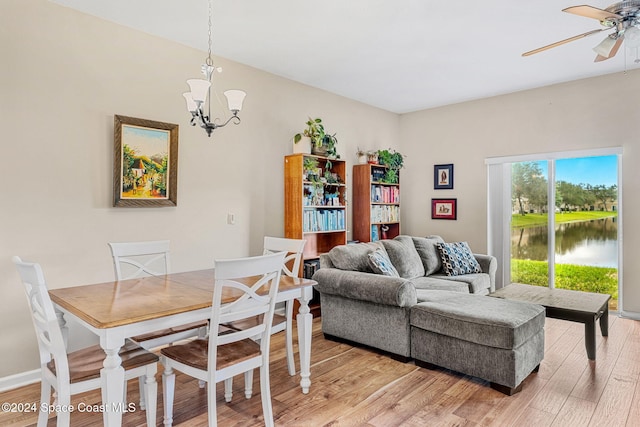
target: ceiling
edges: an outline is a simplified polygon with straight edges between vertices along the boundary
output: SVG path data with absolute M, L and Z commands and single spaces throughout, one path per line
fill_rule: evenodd
M 591 50 L 606 36 L 604 32 L 528 57 L 521 57 L 522 52 L 601 27 L 596 20 L 561 12 L 562 8 L 583 3 L 578 1 L 542 0 L 524 2 L 509 0 L 460 1 L 388 0 L 215 0 L 213 7 L 213 56 L 219 56 L 392 112 L 404 113 L 529 89 L 572 80 L 627 70 L 638 66 L 634 61 L 636 53 L 622 48 L 615 58 L 594 64 L 595 53 Z M 129 27 L 207 51 L 207 0 L 50 0 L 56 3 Z M 613 1 L 594 0 L 586 3 L 599 8 L 608 7 Z

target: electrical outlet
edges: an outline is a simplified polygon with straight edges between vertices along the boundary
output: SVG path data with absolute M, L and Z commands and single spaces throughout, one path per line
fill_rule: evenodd
M 227 224 L 231 225 L 235 225 L 235 214 L 231 213 L 228 213 L 227 216 Z

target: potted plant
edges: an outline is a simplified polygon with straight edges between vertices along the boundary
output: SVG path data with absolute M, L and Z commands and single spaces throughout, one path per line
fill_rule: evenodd
M 303 153 L 310 154 L 311 152 L 312 146 L 322 146 L 325 135 L 324 127 L 320 118 L 312 119 L 310 117 L 306 124 L 306 128 L 300 133 L 294 134 L 294 153 Z
M 367 152 L 366 152 L 358 147 L 356 154 L 358 160 L 358 164 L 366 164 L 367 162 Z
M 297 144 L 302 144 L 307 145 L 302 142 L 303 138 L 309 138 L 311 147 L 311 153 L 315 155 L 324 156 L 337 159 L 339 156 L 336 149 L 337 139 L 335 134 L 329 134 L 325 131 L 322 119 L 318 118 L 312 119 L 310 117 L 306 124 L 307 127 L 300 133 L 294 134 L 294 152 L 300 152 L 296 147 Z
M 403 160 L 404 158 L 402 154 L 394 150 L 390 149 L 386 149 L 382 150 L 378 150 L 378 162 L 382 165 L 387 166 L 387 170 L 384 177 L 384 182 L 391 183 L 398 183 L 399 179 L 399 171 L 403 166 Z
M 305 179 L 310 180 L 310 175 L 318 174 L 316 173 L 318 166 L 318 162 L 316 158 L 312 157 L 304 157 L 303 164 L 303 173 L 305 177 Z
M 325 134 L 320 145 L 316 144 L 312 145 L 312 153 L 318 155 L 325 156 L 334 159 L 341 158 L 338 154 L 336 149 L 337 139 L 335 135 Z
M 378 151 L 376 150 L 371 150 L 367 152 L 367 162 L 370 164 L 378 164 Z

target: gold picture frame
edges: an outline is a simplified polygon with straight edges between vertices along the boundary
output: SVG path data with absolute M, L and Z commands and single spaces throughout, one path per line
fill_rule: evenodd
M 114 116 L 114 166 L 113 207 L 164 207 L 177 206 L 178 135 L 179 125 L 118 115 Z

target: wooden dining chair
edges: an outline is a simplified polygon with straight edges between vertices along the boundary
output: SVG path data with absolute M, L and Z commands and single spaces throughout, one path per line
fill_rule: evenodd
M 215 260 L 215 285 L 212 306 L 210 331 L 217 331 L 220 325 L 253 317 L 260 316 L 262 321 L 253 327 L 240 330 L 227 330 L 223 333 L 210 333 L 208 339 L 197 339 L 185 344 L 175 345 L 161 349 L 161 361 L 165 368 L 163 374 L 164 426 L 171 426 L 173 421 L 173 407 L 175 380 L 175 369 L 207 383 L 209 426 L 217 426 L 217 412 L 216 383 L 232 379 L 234 375 L 245 373 L 245 383 L 251 386 L 255 367 L 260 369 L 261 396 L 265 426 L 274 426 L 269 379 L 269 356 L 270 334 L 276 298 L 285 252 L 278 253 L 246 258 L 222 260 Z M 237 296 L 234 301 L 223 303 L 230 296 Z M 250 338 L 260 335 L 260 344 Z M 247 397 L 251 397 L 251 389 L 245 391 Z
M 25 288 L 38 343 L 41 366 L 41 404 L 51 405 L 51 387 L 56 391 L 56 408 L 70 407 L 72 395 L 95 389 L 101 389 L 101 378 L 100 374 L 105 356 L 104 351 L 97 345 L 70 353 L 66 352 L 65 341 L 52 303 L 48 291 L 42 270 L 39 264 L 22 261 L 18 256 L 12 257 Z M 148 426 L 155 426 L 156 418 L 157 386 L 155 376 L 157 369 L 158 356 L 146 350 L 130 340 L 127 340 L 119 353 L 125 373 L 125 397 L 127 380 L 139 377 L 146 391 L 146 420 Z M 57 411 L 57 427 L 70 425 L 70 411 Z M 38 418 L 37 427 L 46 427 L 49 412 L 40 410 Z
M 159 241 L 144 241 L 138 242 L 108 243 L 112 254 L 116 281 L 125 280 L 148 276 L 164 275 L 170 272 L 170 240 L 161 240 Z M 150 349 L 165 345 L 169 345 L 178 341 L 195 337 L 206 337 L 208 326 L 208 321 L 199 321 L 135 336 L 130 339 L 146 349 Z M 144 408 L 144 395 L 141 391 L 140 407 Z

